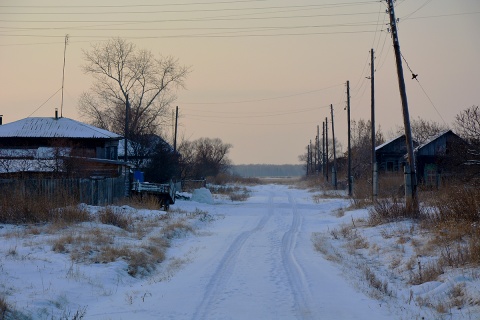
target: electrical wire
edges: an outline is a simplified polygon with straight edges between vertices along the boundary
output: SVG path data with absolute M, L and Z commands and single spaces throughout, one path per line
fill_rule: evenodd
M 96 11 L 92 12 L 0 12 L 1 15 L 75 15 L 120 14 L 156 14 L 160 13 L 164 14 L 169 13 L 186 13 L 209 12 L 239 11 L 258 10 L 284 9 L 288 8 L 289 10 L 296 9 L 309 10 L 317 8 L 333 8 L 349 6 L 355 6 L 360 4 L 371 3 L 373 2 L 364 2 L 360 3 L 349 3 L 314 5 L 299 5 L 281 6 L 259 7 L 235 8 L 207 9 L 180 10 L 142 11 L 106 11 L 100 12 Z
M 17 5 L 0 5 L 0 8 L 124 8 L 147 7 L 156 7 L 179 6 L 206 5 L 219 4 L 235 4 L 240 3 L 263 2 L 268 2 L 268 0 L 242 0 L 240 1 L 226 1 L 204 2 L 179 3 L 161 4 L 146 4 L 124 5 L 40 5 L 36 6 L 32 5 L 25 6 Z M 379 2 L 374 0 L 375 1 L 362 1 L 354 2 L 334 3 L 318 5 L 316 6 L 332 6 L 353 5 L 373 3 Z
M 55 20 L 10 20 L 0 19 L 0 22 L 9 23 L 84 23 L 106 22 L 111 23 L 144 23 L 189 22 L 201 22 L 224 21 L 229 21 L 260 20 L 264 21 L 266 19 L 283 19 L 306 18 L 331 17 L 347 16 L 370 15 L 376 12 L 359 12 L 355 13 L 347 13 L 325 14 L 298 15 L 282 16 L 256 17 L 251 17 L 233 18 L 236 16 L 216 16 L 196 18 L 171 19 L 151 20 L 111 20 L 106 21 L 104 20 Z
M 50 99 L 54 97 L 62 88 L 60 88 L 53 94 L 44 102 L 38 107 L 30 114 L 27 116 L 29 117 L 31 116 L 47 103 Z
M 235 101 L 234 101 L 212 102 L 214 101 L 206 102 L 178 102 L 185 105 L 208 105 L 231 104 L 239 104 L 257 102 L 267 101 L 281 99 L 294 97 L 323 91 L 334 88 L 339 86 L 343 86 L 345 84 L 341 83 L 343 84 L 338 84 L 323 88 L 304 92 L 288 95 L 273 97 L 258 99 Z
M 406 20 L 413 15 L 423 8 L 431 2 L 433 0 L 426 0 L 421 6 L 409 14 L 402 18 L 402 20 L 404 19 Z
M 418 74 L 415 74 L 411 68 L 410 67 L 407 61 L 403 55 L 404 54 L 400 53 L 402 58 L 406 64 L 412 75 L 412 79 L 415 79 L 426 96 L 430 102 L 436 112 L 442 120 L 447 127 L 448 127 L 448 125 L 436 107 L 432 100 L 427 93 L 423 87 L 418 79 Z

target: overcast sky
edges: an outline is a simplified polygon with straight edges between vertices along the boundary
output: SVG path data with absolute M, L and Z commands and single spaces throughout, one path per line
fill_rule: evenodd
M 310 141 L 315 139 L 317 127 L 330 115 L 330 103 L 334 106 L 335 134 L 346 150 L 346 81 L 350 80 L 352 120 L 370 119 L 369 50 L 375 49 L 376 118 L 384 133 L 388 134 L 403 123 L 394 56 L 385 1 L 335 0 L 218 0 L 180 0 L 52 1 L 0 0 L 0 111 L 4 124 L 30 116 L 53 116 L 55 108 L 60 108 L 64 43 L 64 36 L 69 33 L 66 60 L 63 116 L 80 120 L 77 109 L 79 95 L 91 86 L 93 79 L 82 73 L 83 50 L 88 50 L 93 43 L 115 37 L 125 37 L 139 48 L 151 50 L 154 54 L 177 57 L 182 65 L 191 66 L 192 70 L 186 81 L 187 89 L 177 92 L 178 98 L 173 107 L 180 106 L 180 135 L 190 140 L 202 137 L 219 138 L 233 145 L 230 157 L 235 164 L 264 163 L 296 163 Z M 408 64 L 403 61 L 411 119 L 421 118 L 451 125 L 456 114 L 471 106 L 480 104 L 480 0 L 397 0 L 396 4 L 401 52 Z M 412 80 L 409 68 L 418 75 L 419 82 Z M 172 128 L 164 128 L 169 135 Z

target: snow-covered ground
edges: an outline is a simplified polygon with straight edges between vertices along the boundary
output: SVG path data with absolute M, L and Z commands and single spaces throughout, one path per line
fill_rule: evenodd
M 408 244 L 422 241 L 421 235 L 415 236 L 415 228 L 406 222 L 372 228 L 363 228 L 367 210 L 346 210 L 350 204 L 347 199 L 314 197 L 314 193 L 282 185 L 269 184 L 250 187 L 251 197 L 245 202 L 233 202 L 226 198 L 216 197 L 213 204 L 204 192 L 196 196 L 197 201 L 180 199 L 171 207 L 172 211 L 167 217 L 164 212 L 123 208 L 136 223 L 145 227 L 127 230 L 94 222 L 62 227 L 0 225 L 0 296 L 15 312 L 13 317 L 23 319 L 197 319 L 421 319 L 479 319 L 480 271 L 473 269 L 453 272 L 441 279 L 417 285 L 409 284 L 419 258 L 412 261 L 413 252 Z M 72 243 L 66 244 L 66 249 L 58 249 L 60 239 L 78 239 L 82 236 L 98 237 L 116 247 L 143 248 L 152 240 L 168 236 L 171 242 L 164 261 L 154 268 L 137 272 L 135 277 L 130 276 L 128 262 L 122 259 L 112 262 L 80 260 Z M 471 305 L 437 312 L 439 302 L 447 306 L 453 291 L 465 298 Z M 174 221 L 191 226 L 167 234 L 160 228 L 167 221 Z M 92 245 L 83 249 L 93 255 L 98 248 Z M 87 207 L 94 215 L 99 208 Z

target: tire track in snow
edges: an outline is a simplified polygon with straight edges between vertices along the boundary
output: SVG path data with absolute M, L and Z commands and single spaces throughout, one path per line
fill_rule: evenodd
M 242 232 L 232 243 L 221 260 L 213 274 L 212 277 L 207 285 L 203 298 L 200 304 L 197 308 L 193 316 L 192 320 L 203 319 L 208 319 L 207 315 L 209 314 L 213 303 L 218 300 L 217 297 L 222 287 L 224 287 L 231 275 L 235 266 L 236 261 L 241 250 L 247 239 L 255 233 L 262 230 L 270 218 L 272 217 L 274 210 L 273 200 L 274 194 L 270 192 L 268 200 L 268 213 L 263 216 L 255 227 L 251 230 Z
M 291 194 L 287 191 L 288 200 L 291 206 L 293 218 L 290 228 L 284 235 L 282 239 L 282 262 L 288 277 L 294 298 L 295 310 L 297 310 L 299 319 L 313 319 L 311 304 L 311 293 L 304 273 L 293 252 L 295 248 L 299 232 L 304 218 L 297 211 L 296 203 Z

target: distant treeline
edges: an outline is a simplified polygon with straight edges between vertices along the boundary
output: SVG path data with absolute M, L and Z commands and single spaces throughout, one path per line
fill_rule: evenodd
M 305 170 L 303 165 L 295 165 L 287 164 L 283 165 L 263 164 L 250 164 L 248 165 L 233 165 L 231 168 L 232 173 L 238 175 L 242 177 L 292 177 L 301 176 L 305 174 Z

